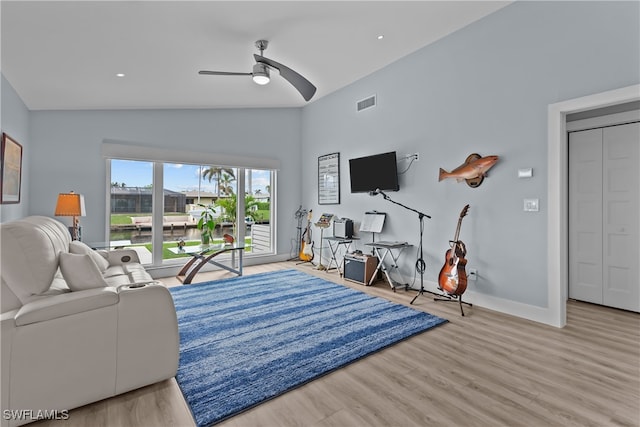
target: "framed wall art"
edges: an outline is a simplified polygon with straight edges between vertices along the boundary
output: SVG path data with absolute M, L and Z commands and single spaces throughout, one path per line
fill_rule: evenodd
M 340 170 L 339 166 L 340 162 L 340 153 L 333 153 L 318 157 L 318 202 L 320 205 L 333 204 L 340 204 Z
M 5 204 L 16 203 L 20 203 L 21 180 L 22 158 L 22 146 L 5 133 L 3 133 L 2 137 L 0 158 L 1 156 L 0 177 L 0 203 Z

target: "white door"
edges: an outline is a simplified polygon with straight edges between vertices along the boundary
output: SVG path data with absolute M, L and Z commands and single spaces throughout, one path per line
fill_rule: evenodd
M 569 212 L 569 297 L 581 300 L 640 312 L 640 282 L 638 266 L 640 262 L 640 175 L 638 168 L 640 161 L 640 123 L 623 125 L 571 133 L 569 137 Z
M 639 171 L 640 161 L 640 122 L 621 126 L 615 126 L 603 129 L 603 243 L 603 272 L 604 276 L 603 291 L 603 304 L 611 306 L 640 312 L 640 281 L 638 264 L 640 263 L 639 235 L 640 221 L 639 215 L 640 175 Z
M 569 137 L 569 297 L 578 300 L 602 304 L 602 247 L 602 128 L 571 133 Z

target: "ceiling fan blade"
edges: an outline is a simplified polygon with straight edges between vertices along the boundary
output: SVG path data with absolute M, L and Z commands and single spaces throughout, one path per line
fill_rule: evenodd
M 229 75 L 233 76 L 238 75 L 252 75 L 252 73 L 234 72 L 214 71 L 202 70 L 198 72 L 201 75 Z
M 260 55 L 254 54 L 254 57 L 257 62 L 263 63 L 278 70 L 279 70 L 281 76 L 284 78 L 297 89 L 306 101 L 309 101 L 314 95 L 316 91 L 316 87 L 300 74 L 282 64 Z

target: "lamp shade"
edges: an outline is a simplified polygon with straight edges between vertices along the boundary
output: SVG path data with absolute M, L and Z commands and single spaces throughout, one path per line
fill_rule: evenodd
M 71 192 L 69 193 L 60 193 L 58 197 L 55 212 L 55 216 L 84 216 L 86 215 L 84 199 L 83 195 Z

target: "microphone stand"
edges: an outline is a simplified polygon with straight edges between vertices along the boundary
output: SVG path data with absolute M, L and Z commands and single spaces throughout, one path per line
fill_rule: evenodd
M 416 268 L 420 275 L 420 281 L 421 285 L 418 294 L 411 300 L 410 304 L 413 304 L 416 299 L 425 292 L 424 285 L 424 275 L 426 268 L 426 264 L 423 258 L 423 244 L 424 222 L 424 217 L 431 219 L 431 216 L 417 210 L 409 207 L 399 202 L 392 200 L 387 194 L 377 188 L 376 190 L 369 193 L 372 195 L 381 194 L 385 200 L 402 207 L 410 211 L 417 213 L 419 218 L 420 232 L 419 257 L 416 262 Z

